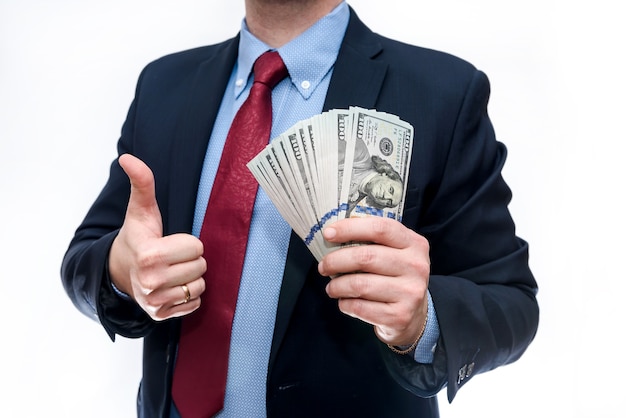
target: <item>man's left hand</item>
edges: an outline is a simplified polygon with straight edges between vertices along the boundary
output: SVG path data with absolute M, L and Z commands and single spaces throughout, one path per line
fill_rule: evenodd
M 329 296 L 338 299 L 339 309 L 346 314 L 372 324 L 379 339 L 386 344 L 399 346 L 412 344 L 418 337 L 426 319 L 428 303 L 427 294 L 430 270 L 429 245 L 424 237 L 407 228 L 398 221 L 379 217 L 366 217 L 341 220 L 325 228 L 323 234 L 327 241 L 335 243 L 367 242 L 367 245 L 346 246 L 327 255 L 319 262 L 318 271 L 323 275 L 333 277 L 326 289 Z

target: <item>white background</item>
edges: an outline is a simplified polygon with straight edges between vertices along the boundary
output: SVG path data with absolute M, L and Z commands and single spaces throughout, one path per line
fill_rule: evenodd
M 515 194 L 510 207 L 518 227 L 518 234 L 530 242 L 532 268 L 540 284 L 541 325 L 536 340 L 519 362 L 474 378 L 450 405 L 441 397 L 442 417 L 618 417 L 624 410 L 624 351 L 619 334 L 623 332 L 624 178 L 623 154 L 625 107 L 623 24 L 616 1 L 536 0 L 509 2 L 493 0 L 387 1 L 355 0 L 350 2 L 371 29 L 400 40 L 450 52 L 468 60 L 487 73 L 493 85 L 490 111 L 499 139 L 507 144 L 510 154 L 504 174 Z M 106 179 L 109 162 L 115 157 L 115 144 L 140 71 L 147 62 L 166 53 L 220 41 L 237 33 L 243 12 L 243 1 L 157 0 L 111 0 L 104 2 L 84 0 L 0 0 L 0 325 L 2 353 L 0 408 L 1 417 L 133 417 L 140 372 L 141 342 L 119 338 L 114 345 L 99 326 L 77 312 L 64 293 L 59 276 L 60 262 L 74 231 Z

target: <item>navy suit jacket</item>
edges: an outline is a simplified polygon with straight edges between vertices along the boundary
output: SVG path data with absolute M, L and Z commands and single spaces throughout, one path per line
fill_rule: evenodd
M 403 44 L 372 33 L 351 10 L 350 22 L 335 65 L 324 109 L 360 106 L 394 114 L 414 125 L 415 135 L 403 224 L 428 238 L 431 248 L 431 274 L 429 287 L 437 312 L 441 333 L 433 365 L 417 364 L 411 357 L 394 354 L 376 338 L 371 326 L 339 313 L 336 302 L 323 292 L 328 279 L 318 275 L 315 261 L 299 238 L 292 234 L 278 306 L 267 380 L 267 412 L 269 417 L 438 417 L 436 393 L 447 385 L 449 400 L 473 376 L 518 359 L 534 337 L 538 322 L 535 281 L 529 269 L 527 244 L 517 237 L 507 206 L 512 194 L 500 175 L 507 151 L 497 142 L 486 110 L 490 87 L 485 75 L 463 60 L 447 54 Z M 222 43 L 166 56 L 148 65 L 142 73 L 118 145 L 118 153 L 131 153 L 145 161 L 155 174 L 157 196 L 166 234 L 191 231 L 196 194 L 207 144 L 238 50 L 238 37 Z M 132 302 L 123 300 L 113 293 L 107 271 L 107 253 L 124 219 L 129 193 L 129 180 L 116 161 L 111 164 L 110 178 L 75 234 L 62 264 L 62 281 L 71 299 L 81 311 L 99 321 L 110 336 L 144 337 L 143 375 L 138 397 L 138 415 L 148 417 L 168 417 L 172 373 L 179 332 L 180 320 L 155 323 Z

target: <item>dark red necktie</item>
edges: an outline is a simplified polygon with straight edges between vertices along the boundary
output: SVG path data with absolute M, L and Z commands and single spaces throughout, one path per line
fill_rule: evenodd
M 204 256 L 207 262 L 206 290 L 202 297 L 201 307 L 197 311 L 183 319 L 172 390 L 174 402 L 182 418 L 212 417 L 223 408 L 232 324 L 246 249 L 251 216 L 255 200 L 258 184 L 245 165 L 267 145 L 271 130 L 272 117 L 271 92 L 274 86 L 288 75 L 287 69 L 277 52 L 266 52 L 258 58 L 254 65 L 254 82 L 248 97 L 236 114 L 228 134 L 208 204 L 200 236 L 204 246 Z

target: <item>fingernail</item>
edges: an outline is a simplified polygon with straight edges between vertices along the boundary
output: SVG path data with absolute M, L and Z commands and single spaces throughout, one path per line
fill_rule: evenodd
M 335 229 L 331 227 L 328 227 L 324 229 L 323 233 L 325 238 L 327 239 L 331 239 L 335 237 L 336 235 L 337 234 Z

